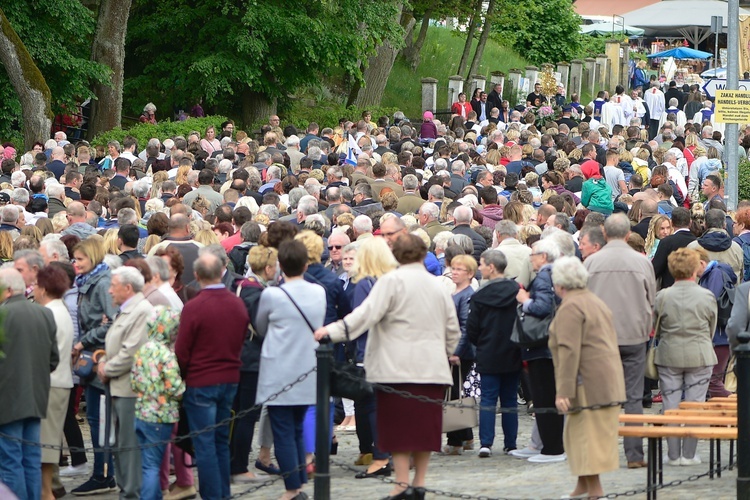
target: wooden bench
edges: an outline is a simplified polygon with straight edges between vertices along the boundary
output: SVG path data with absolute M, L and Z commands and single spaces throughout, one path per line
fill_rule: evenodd
M 675 409 L 671 409 L 669 410 L 665 410 L 664 415 L 701 416 L 721 417 L 722 416 L 733 417 L 736 419 L 737 415 L 737 411 L 735 410 L 724 409 L 720 410 L 703 410 L 697 409 L 693 410 Z
M 737 406 L 736 401 L 732 402 L 694 402 L 682 401 L 679 406 L 680 409 L 703 409 L 707 410 L 726 409 L 732 409 L 736 410 Z
M 727 397 L 714 397 L 709 399 L 708 402 L 711 403 L 732 403 L 736 404 L 737 400 L 736 396 L 734 397 L 731 396 Z
M 647 459 L 647 500 L 656 499 L 656 490 L 654 486 L 663 484 L 662 442 L 663 438 L 687 438 L 710 439 L 710 453 L 709 476 L 712 480 L 715 469 L 717 477 L 721 477 L 721 456 L 719 443 L 723 439 L 727 439 L 731 442 L 737 439 L 736 417 L 716 416 L 691 416 L 675 414 L 661 415 L 624 415 L 620 416 L 620 422 L 627 425 L 620 425 L 618 432 L 620 437 L 639 437 L 648 439 Z M 730 467 L 733 462 L 733 446 L 730 445 Z M 685 427 L 665 426 L 674 423 L 690 425 Z M 714 467 L 714 441 L 716 445 L 716 467 Z M 698 428 L 697 423 L 706 425 Z

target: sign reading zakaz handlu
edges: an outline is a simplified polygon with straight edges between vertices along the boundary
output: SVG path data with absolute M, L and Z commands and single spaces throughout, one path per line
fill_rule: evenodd
M 716 95 L 716 92 L 722 90 L 726 89 L 727 81 L 726 79 L 711 79 L 704 84 L 702 88 L 705 93 L 708 97 L 713 99 Z M 738 90 L 750 90 L 750 80 L 739 80 Z
M 719 90 L 716 92 L 715 107 L 715 118 L 717 122 L 742 124 L 750 122 L 750 90 Z

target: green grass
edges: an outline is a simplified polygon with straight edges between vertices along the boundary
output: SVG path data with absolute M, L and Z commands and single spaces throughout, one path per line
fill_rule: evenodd
M 448 109 L 448 77 L 456 74 L 465 42 L 465 35 L 454 34 L 450 29 L 439 27 L 430 27 L 421 52 L 421 59 L 416 71 L 412 71 L 409 65 L 400 58 L 396 60 L 389 78 L 381 105 L 385 107 L 397 107 L 413 119 L 421 115 L 421 79 L 429 77 L 438 79 L 437 110 Z M 488 82 L 487 89 L 489 89 L 490 71 L 504 71 L 507 79 L 508 70 L 512 68 L 524 68 L 528 63 L 513 50 L 499 45 L 491 40 L 487 41 L 478 73 L 486 76 Z M 472 55 L 476 45 L 475 41 L 472 50 Z

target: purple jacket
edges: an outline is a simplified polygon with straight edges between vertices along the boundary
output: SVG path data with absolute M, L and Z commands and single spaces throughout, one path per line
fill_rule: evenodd
M 550 189 L 554 191 L 559 195 L 563 195 L 561 194 L 566 193 L 570 194 L 576 203 L 576 204 L 580 203 L 580 198 L 573 193 L 568 190 L 562 185 L 554 185 L 549 188 Z
M 494 231 L 496 223 L 503 219 L 503 207 L 499 205 L 488 205 L 483 209 L 478 211 L 483 216 L 482 225 L 489 228 Z

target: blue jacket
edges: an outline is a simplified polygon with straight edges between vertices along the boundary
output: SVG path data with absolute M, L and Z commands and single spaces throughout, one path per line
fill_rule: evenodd
M 718 298 L 721 294 L 723 290 L 725 277 L 736 286 L 737 282 L 737 277 L 731 267 L 727 264 L 716 261 L 710 261 L 699 281 L 700 286 L 709 290 Z M 714 334 L 713 341 L 714 346 L 723 346 L 729 344 L 726 328 L 718 325 Z
M 523 311 L 527 314 L 535 317 L 542 318 L 546 317 L 553 313 L 559 301 L 555 293 L 552 278 L 552 264 L 546 264 L 540 269 L 535 278 L 529 285 L 530 300 L 523 304 Z M 539 359 L 553 359 L 548 346 L 529 349 L 522 349 L 522 357 L 524 361 Z
M 453 353 L 462 360 L 473 361 L 476 356 L 475 347 L 469 342 L 466 327 L 470 310 L 470 300 L 474 292 L 473 288 L 470 286 L 460 292 L 456 293 L 452 297 L 455 304 L 461 332 L 461 336 L 458 345 Z
M 354 291 L 351 303 L 352 309 L 356 308 L 366 299 L 376 282 L 376 279 L 372 277 L 367 277 L 350 286 L 349 288 L 354 288 Z M 368 334 L 368 330 L 354 341 L 355 345 L 355 362 L 363 364 Z
M 344 290 L 342 281 L 333 273 L 325 268 L 322 264 L 318 263 L 309 265 L 304 277 L 306 281 L 323 286 L 326 291 L 327 304 L 324 324 L 329 324 L 345 317 L 351 310 L 351 306 L 347 298 Z

